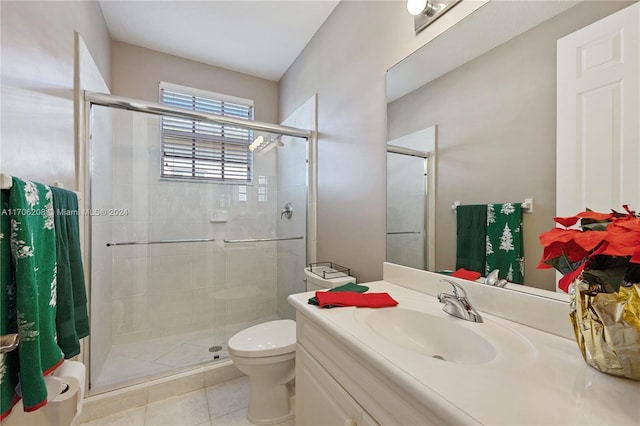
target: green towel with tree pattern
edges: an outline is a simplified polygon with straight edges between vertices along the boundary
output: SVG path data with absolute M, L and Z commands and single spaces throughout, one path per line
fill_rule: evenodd
M 18 348 L 19 370 L 19 378 L 25 412 L 33 411 L 47 404 L 47 392 L 44 376 L 54 371 L 64 360 L 63 353 L 56 343 L 56 307 L 57 301 L 56 254 L 52 192 L 48 186 L 13 177 L 13 184 L 10 191 L 9 207 L 11 215 L 10 242 L 16 286 L 16 313 L 20 342 Z
M 0 223 L 0 335 L 6 335 L 18 332 L 17 327 L 15 309 L 15 282 L 12 278 L 11 265 L 10 232 L 9 190 L 1 190 L 0 195 L 0 206 L 1 210 Z M 0 419 L 3 419 L 10 414 L 12 407 L 19 401 L 15 389 L 18 382 L 18 350 L 0 354 Z
M 522 227 L 522 210 L 521 203 L 506 203 L 502 204 L 488 204 L 487 209 L 487 218 L 486 257 L 485 276 L 495 269 L 499 269 L 499 277 L 513 283 L 521 284 L 524 279 L 524 249 Z

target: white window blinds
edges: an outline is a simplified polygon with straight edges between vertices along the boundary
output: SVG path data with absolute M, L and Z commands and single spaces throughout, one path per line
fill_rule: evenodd
M 252 182 L 253 156 L 248 147 L 253 140 L 253 131 L 231 125 L 197 121 L 175 117 L 163 116 L 161 122 L 162 158 L 162 177 L 242 183 Z M 160 83 L 160 102 L 169 106 L 200 112 L 210 113 L 251 120 L 253 119 L 253 101 L 240 99 L 184 87 Z

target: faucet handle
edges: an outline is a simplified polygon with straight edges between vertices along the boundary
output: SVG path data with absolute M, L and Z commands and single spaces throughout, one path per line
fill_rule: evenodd
M 461 297 L 466 298 L 467 297 L 466 292 L 463 287 L 456 283 L 450 280 L 446 279 L 442 279 L 439 281 L 449 283 L 453 288 L 453 293 L 456 298 L 460 299 Z M 459 291 L 463 294 L 460 297 Z
M 480 323 L 484 321 L 481 316 L 470 303 L 467 297 L 466 292 L 462 286 L 448 279 L 442 279 L 439 281 L 449 283 L 453 288 L 453 294 L 454 300 L 449 294 L 439 293 L 437 297 L 440 303 L 446 303 L 443 309 L 448 314 L 470 321 Z

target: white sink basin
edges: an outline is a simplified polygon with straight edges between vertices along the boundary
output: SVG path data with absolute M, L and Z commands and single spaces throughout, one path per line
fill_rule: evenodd
M 474 331 L 472 326 L 482 327 L 484 324 L 476 323 L 462 324 L 460 319 L 437 316 L 432 314 L 415 310 L 396 307 L 395 308 L 371 310 L 354 310 L 356 320 L 365 324 L 372 329 L 374 333 L 390 342 L 412 352 L 448 362 L 463 364 L 482 364 L 492 361 L 496 356 L 497 352 L 493 345 L 485 338 Z

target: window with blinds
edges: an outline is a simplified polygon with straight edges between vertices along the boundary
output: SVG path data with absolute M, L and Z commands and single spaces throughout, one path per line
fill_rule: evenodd
M 172 178 L 215 181 L 233 183 L 248 183 L 252 182 L 253 156 L 249 146 L 253 140 L 253 131 L 231 125 L 197 121 L 175 117 L 163 116 L 161 122 L 162 164 L 161 177 Z M 170 106 L 200 112 L 217 114 L 232 117 L 253 120 L 253 101 L 172 85 L 160 83 L 160 102 Z

